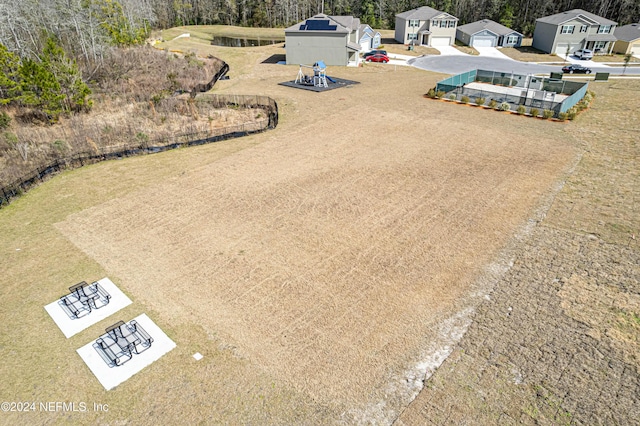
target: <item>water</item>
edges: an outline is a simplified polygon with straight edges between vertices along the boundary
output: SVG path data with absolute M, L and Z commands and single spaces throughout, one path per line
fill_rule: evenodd
M 240 47 L 263 46 L 275 44 L 284 42 L 284 39 L 258 39 L 238 38 L 222 36 L 213 36 L 211 43 L 213 45 L 229 47 Z

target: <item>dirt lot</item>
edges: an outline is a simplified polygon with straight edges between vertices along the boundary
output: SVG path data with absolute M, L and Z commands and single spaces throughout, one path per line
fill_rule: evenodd
M 319 94 L 276 85 L 295 78 L 297 67 L 262 63 L 283 48 L 274 46 L 224 54 L 229 48 L 214 48 L 215 54 L 231 63 L 230 80 L 220 82 L 217 93 L 270 95 L 280 104 L 280 125 L 274 131 L 239 140 L 97 165 L 67 173 L 39 187 L 0 212 L 0 244 L 4 267 L 0 275 L 1 317 L 6 328 L 0 337 L 1 375 L 0 393 L 20 400 L 81 401 L 109 404 L 109 412 L 3 414 L 2 421 L 114 423 L 155 419 L 170 423 L 286 423 L 393 422 L 421 389 L 423 383 L 469 325 L 474 311 L 509 265 L 504 250 L 514 244 L 513 234 L 525 235 L 529 218 L 537 217 L 584 148 L 585 129 L 575 123 L 559 124 L 429 100 L 421 97 L 441 76 L 409 68 L 370 64 L 358 69 L 330 67 L 327 74 L 361 82 L 357 86 Z M 111 392 L 105 392 L 74 351 L 117 319 L 128 319 L 145 311 L 178 345 L 176 349 Z M 102 278 L 110 276 L 135 302 L 113 319 L 109 319 L 66 340 L 42 308 L 76 281 Z M 197 363 L 190 356 L 199 351 L 206 357 Z M 410 408 L 421 412 L 420 397 Z

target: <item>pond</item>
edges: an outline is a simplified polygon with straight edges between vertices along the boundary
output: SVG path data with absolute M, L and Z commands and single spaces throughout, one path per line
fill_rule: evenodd
M 281 43 L 285 41 L 284 39 L 270 39 L 266 38 L 262 39 L 239 38 L 222 36 L 213 36 L 211 43 L 212 45 L 230 47 L 244 47 L 259 46 L 263 46 Z

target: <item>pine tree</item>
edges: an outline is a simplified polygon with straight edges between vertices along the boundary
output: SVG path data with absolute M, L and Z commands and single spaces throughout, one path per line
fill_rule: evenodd
M 17 97 L 20 81 L 20 76 L 19 72 L 20 68 L 20 58 L 14 53 L 9 51 L 6 46 L 0 43 L 0 105 L 5 105 L 15 100 L 16 95 Z
M 43 65 L 49 69 L 54 75 L 60 87 L 60 93 L 63 97 L 62 105 L 62 109 L 65 113 L 76 112 L 90 109 L 92 102 L 87 98 L 92 92 L 82 79 L 76 62 L 68 58 L 60 45 L 58 45 L 53 37 L 49 37 L 43 50 L 41 57 Z
M 47 40 L 42 53 L 39 57 L 39 61 L 30 59 L 24 59 L 20 68 L 20 92 L 19 101 L 25 106 L 31 107 L 44 113 L 50 122 L 56 122 L 60 115 L 90 109 L 92 102 L 88 97 L 92 92 L 82 80 L 76 62 L 68 59 L 64 51 L 51 35 Z

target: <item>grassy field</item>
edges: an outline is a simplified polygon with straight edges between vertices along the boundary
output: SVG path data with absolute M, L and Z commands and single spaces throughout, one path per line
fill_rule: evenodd
M 489 289 L 478 277 L 497 267 L 500 251 L 529 218 L 581 152 L 592 112 L 585 112 L 576 123 L 557 124 L 425 99 L 422 95 L 443 76 L 410 68 L 371 64 L 358 68 L 328 67 L 329 75 L 361 82 L 355 86 L 319 94 L 277 85 L 295 78 L 298 68 L 267 63 L 269 58 L 284 53 L 281 45 L 240 49 L 216 47 L 192 37 L 164 43 L 163 48 L 211 54 L 229 62 L 231 79 L 219 82 L 214 92 L 272 96 L 280 107 L 280 125 L 270 132 L 241 139 L 143 157 L 102 163 L 63 174 L 35 189 L 0 212 L 0 251 L 3 260 L 0 277 L 1 315 L 5 329 L 0 337 L 1 394 L 19 401 L 58 401 L 109 404 L 109 412 L 63 413 L 3 413 L 2 423 L 117 423 L 126 422 L 291 424 L 392 421 L 420 391 L 424 375 L 431 371 L 469 323 L 472 312 Z M 106 392 L 74 351 L 118 319 L 128 320 L 144 311 L 177 343 L 177 348 L 114 390 Z M 107 275 L 135 302 L 125 310 L 66 340 L 42 308 L 79 280 L 96 280 Z M 197 351 L 205 356 L 199 363 L 190 356 Z M 625 97 L 625 92 L 609 91 L 607 95 Z

